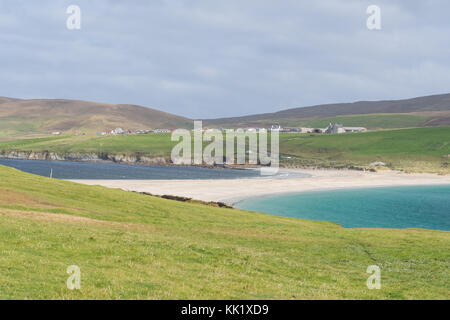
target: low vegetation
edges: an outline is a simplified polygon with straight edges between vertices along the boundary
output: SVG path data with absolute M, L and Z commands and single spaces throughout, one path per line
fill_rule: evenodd
M 96 102 L 61 99 L 19 99 L 0 97 L 0 140 L 24 138 L 43 137 L 54 132 L 95 134 L 100 131 L 112 130 L 119 127 L 127 130 L 192 128 L 193 124 L 191 119 L 157 110 L 136 105 L 124 104 L 119 105 Z M 362 101 L 350 103 L 342 103 L 304 107 L 282 110 L 277 112 L 229 118 L 203 120 L 206 127 L 238 127 L 242 128 L 251 127 L 270 126 L 277 123 L 283 126 L 298 126 L 325 127 L 330 122 L 336 122 L 351 126 L 362 126 L 372 129 L 407 128 L 411 127 L 450 126 L 450 94 L 444 94 L 403 100 L 383 101 Z
M 374 162 L 384 162 L 388 168 L 413 172 L 423 172 L 450 173 L 450 127 L 435 127 L 427 128 L 381 131 L 351 134 L 329 135 L 307 135 L 293 134 L 284 136 L 281 143 L 282 154 L 292 158 L 284 160 L 286 165 L 324 166 L 324 167 L 355 166 L 363 168 L 368 167 Z
M 278 217 L 270 215 L 175 201 L 95 186 L 88 186 L 36 176 L 0 166 L 0 299 L 327 299 L 446 299 L 450 294 L 450 233 L 421 230 L 344 229 L 336 224 Z M 72 264 L 81 268 L 81 290 L 70 291 L 66 288 L 67 268 Z M 381 269 L 381 290 L 369 290 L 365 283 L 369 276 L 366 272 L 368 265 L 378 265 Z
M 369 129 L 387 129 L 420 127 L 430 118 L 422 115 L 402 114 L 374 114 L 372 115 L 357 115 L 341 116 L 328 118 L 324 118 L 307 121 L 304 126 L 315 128 L 326 128 L 331 123 L 336 123 L 344 125 L 342 126 L 355 127 L 365 127 Z
M 275 123 L 285 127 L 325 128 L 331 123 L 337 123 L 345 126 L 364 127 L 371 130 L 380 129 L 410 128 L 427 126 L 428 123 L 437 117 L 439 118 L 443 118 L 443 113 L 425 113 L 421 114 L 374 114 L 348 115 L 329 117 L 311 118 L 309 119 L 292 117 L 271 119 L 263 119 L 250 122 L 235 123 L 230 126 L 235 127 L 257 127 L 261 126 L 268 127 Z M 223 126 L 227 127 L 227 124 L 213 125 L 219 127 Z
M 425 128 L 377 131 L 362 133 L 352 133 L 335 135 L 315 134 L 303 134 L 289 133 L 280 135 L 280 151 L 282 155 L 282 165 L 287 166 L 332 167 L 352 167 L 369 168 L 372 162 L 384 162 L 388 168 L 413 172 L 423 172 L 450 173 L 450 127 L 431 127 Z M 164 157 L 169 159 L 172 148 L 178 142 L 172 142 L 169 134 L 150 134 L 146 135 L 102 136 L 89 135 L 85 136 L 64 136 L 47 138 L 14 140 L 0 143 L 0 152 L 7 153 L 11 151 L 55 152 L 59 154 L 74 153 L 115 154 L 133 155 L 138 154 L 153 157 Z
M 170 156 L 171 148 L 177 144 L 171 141 L 170 134 L 145 134 L 140 135 L 115 135 L 99 136 L 95 135 L 77 136 L 63 136 L 42 138 L 13 140 L 5 142 L 0 142 L 0 150 L 10 150 L 25 151 L 42 152 L 47 151 L 61 154 L 70 153 L 101 153 L 124 154 L 131 155 L 137 153 L 141 153 L 150 156 Z

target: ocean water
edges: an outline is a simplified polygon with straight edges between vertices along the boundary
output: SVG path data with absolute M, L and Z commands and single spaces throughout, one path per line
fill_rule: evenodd
M 186 166 L 150 166 L 121 164 L 98 162 L 80 162 L 58 161 L 23 160 L 7 159 L 0 159 L 0 165 L 12 167 L 26 172 L 48 177 L 53 169 L 53 178 L 62 179 L 128 179 L 145 180 L 149 179 L 153 180 L 172 179 L 226 179 L 249 178 L 262 178 L 258 170 L 209 169 L 209 168 Z M 289 173 L 281 172 L 276 176 L 279 178 L 300 177 L 309 175 L 298 173 Z
M 280 216 L 300 218 L 312 220 L 329 221 L 336 222 L 344 227 L 351 228 L 365 227 L 370 228 L 420 228 L 450 231 L 450 184 L 440 186 L 423 186 L 389 187 L 353 189 L 316 192 L 310 192 L 253 198 L 241 201 L 235 204 L 236 207 L 243 209 L 262 212 Z

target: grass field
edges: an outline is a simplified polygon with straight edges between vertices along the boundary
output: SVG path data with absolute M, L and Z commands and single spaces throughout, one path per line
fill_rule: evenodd
M 0 299 L 7 299 L 203 299 L 415 299 L 448 298 L 450 294 L 450 233 L 420 230 L 345 229 L 335 224 L 279 217 L 231 209 L 223 209 L 197 204 L 184 203 L 100 187 L 93 187 L 31 175 L 0 166 Z M 381 266 L 381 290 L 369 290 L 366 286 L 367 275 L 366 270 L 369 265 Z M 66 287 L 68 265 L 78 265 L 81 270 L 81 290 L 70 291 Z
M 71 152 L 76 153 L 95 153 L 130 154 L 141 153 L 151 156 L 169 156 L 172 149 L 178 142 L 171 142 L 170 134 L 150 134 L 146 135 L 122 135 L 112 136 L 114 135 L 104 136 L 89 135 L 81 136 L 62 136 L 31 139 L 24 139 L 0 142 L 0 150 L 15 150 L 41 152 L 46 151 L 54 152 L 62 154 Z
M 353 115 L 330 117 L 325 117 L 314 119 L 296 119 L 296 117 L 265 120 L 261 120 L 252 122 L 252 126 L 258 126 L 257 124 L 268 126 L 270 127 L 272 124 L 277 123 L 284 127 L 299 127 L 322 128 L 326 128 L 331 123 L 337 123 L 345 126 L 364 127 L 372 130 L 379 129 L 409 128 L 416 127 L 420 127 L 434 117 L 424 114 L 366 114 L 362 115 Z M 241 127 L 247 127 L 248 125 L 242 122 Z
M 293 157 L 289 162 L 296 164 L 330 166 L 346 165 L 367 166 L 371 163 L 377 161 L 385 162 L 389 168 L 415 172 L 425 172 L 450 173 L 450 131 L 450 127 L 434 127 L 428 128 L 395 130 L 370 132 L 354 134 L 328 135 L 305 135 L 295 134 L 282 136 L 281 145 L 282 153 Z
M 337 123 L 351 127 L 365 127 L 369 129 L 384 129 L 397 128 L 420 127 L 424 122 L 428 120 L 428 117 L 418 115 L 404 114 L 374 114 L 372 115 L 360 115 L 340 116 L 329 118 L 325 118 L 309 121 L 305 123 L 306 126 L 314 128 L 326 128 L 331 123 Z
M 320 166 L 325 167 L 348 166 L 356 166 L 367 167 L 371 162 L 378 161 L 385 162 L 389 168 L 415 172 L 425 172 L 450 173 L 449 157 L 450 151 L 450 127 L 432 127 L 424 128 L 380 131 L 334 135 L 286 134 L 280 134 L 280 151 L 283 156 L 282 164 L 288 166 Z M 153 157 L 164 157 L 169 158 L 171 150 L 177 142 L 170 141 L 170 134 L 151 134 L 149 135 L 102 136 L 66 136 L 32 139 L 23 139 L 4 142 L 0 142 L 0 150 L 8 151 L 12 150 L 42 152 L 49 151 L 61 154 L 70 153 L 92 153 L 121 154 L 132 155 L 137 153 Z

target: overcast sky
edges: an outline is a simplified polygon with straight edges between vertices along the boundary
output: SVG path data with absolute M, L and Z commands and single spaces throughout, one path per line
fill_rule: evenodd
M 281 109 L 326 103 L 404 98 L 450 92 L 450 22 L 448 15 L 450 4 L 448 0 L 369 1 L 361 0 L 328 0 L 312 1 L 290 0 L 122 0 L 109 1 L 1 0 L 0 5 L 0 96 L 23 98 L 61 98 L 142 105 L 194 118 L 207 118 L 277 111 Z M 368 31 L 366 9 L 373 3 L 381 8 L 381 30 Z M 66 9 L 71 3 L 81 7 L 81 30 L 68 30 Z

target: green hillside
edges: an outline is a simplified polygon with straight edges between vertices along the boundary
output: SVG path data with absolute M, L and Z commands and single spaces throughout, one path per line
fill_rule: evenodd
M 295 117 L 266 119 L 244 122 L 236 122 L 232 124 L 214 124 L 213 127 L 232 127 L 236 128 L 243 127 L 265 127 L 269 128 L 274 124 L 278 124 L 283 127 L 297 127 L 320 128 L 325 128 L 331 123 L 337 123 L 345 126 L 364 127 L 370 130 L 383 129 L 408 128 L 431 126 L 435 126 L 435 122 L 439 119 L 443 121 L 442 125 L 450 124 L 444 117 L 450 116 L 450 112 L 447 113 L 439 112 L 436 113 L 402 114 L 375 114 L 349 115 L 332 117 L 314 118 L 299 118 Z M 210 123 L 207 120 L 206 124 Z
M 318 135 L 298 134 L 284 135 L 281 142 L 282 154 L 293 157 L 285 161 L 293 164 L 333 166 L 346 165 L 366 166 L 375 161 L 385 162 L 389 168 L 419 172 L 431 172 L 450 173 L 450 127 L 435 127 L 431 128 L 409 129 L 333 135 Z
M 321 166 L 325 167 L 356 166 L 366 167 L 371 163 L 377 161 L 385 162 L 389 168 L 419 172 L 429 172 L 450 173 L 449 159 L 450 149 L 450 127 L 432 127 L 426 128 L 379 131 L 361 133 L 355 133 L 335 135 L 307 134 L 280 134 L 280 151 L 282 155 L 282 165 L 289 166 Z M 0 153 L 6 154 L 11 151 L 43 152 L 48 151 L 60 154 L 73 153 L 89 153 L 104 154 L 145 155 L 149 157 L 164 157 L 169 160 L 172 147 L 177 143 L 170 141 L 170 134 L 150 134 L 148 135 L 101 136 L 73 136 L 15 140 L 6 142 L 0 142 Z
M 94 135 L 78 136 L 64 136 L 29 139 L 22 139 L 3 142 L 0 142 L 0 150 L 15 150 L 41 152 L 46 151 L 63 154 L 71 152 L 78 153 L 101 153 L 128 154 L 143 153 L 150 156 L 170 156 L 171 149 L 178 142 L 172 142 L 169 134 L 149 134 L 145 135 L 118 135 L 98 136 Z
M 241 299 L 415 299 L 448 298 L 450 261 L 450 233 L 420 230 L 394 230 L 344 229 L 336 224 L 278 217 L 232 209 L 223 209 L 197 204 L 189 204 L 106 188 L 88 186 L 30 175 L 0 165 L 0 299 Z M 367 290 L 366 283 L 368 276 L 366 270 L 369 265 L 381 266 L 382 290 Z M 81 270 L 81 290 L 70 291 L 66 287 L 68 265 L 78 265 Z
M 56 130 L 65 134 L 86 133 L 91 134 L 120 127 L 126 130 L 191 128 L 193 124 L 190 119 L 154 109 L 128 104 L 111 104 L 85 101 L 61 99 L 16 99 L 0 97 L 0 141 L 22 138 L 46 137 Z M 204 120 L 204 125 L 208 127 L 227 127 L 236 128 L 259 127 L 270 127 L 274 124 L 290 127 L 326 127 L 330 122 L 341 123 L 347 126 L 363 126 L 369 129 L 383 129 L 440 126 L 450 126 L 450 94 L 444 94 L 403 100 L 381 101 L 362 101 L 351 103 L 343 103 L 322 105 L 281 110 L 277 112 L 229 118 L 209 119 Z
M 338 123 L 344 126 L 355 127 L 365 127 L 369 129 L 381 129 L 398 128 L 419 127 L 423 125 L 423 123 L 429 119 L 429 117 L 417 115 L 405 114 L 375 114 L 371 115 L 363 115 L 341 116 L 336 117 L 311 120 L 304 123 L 305 126 L 315 128 L 326 128 L 331 123 Z

